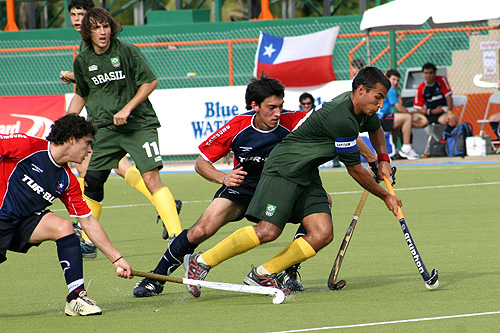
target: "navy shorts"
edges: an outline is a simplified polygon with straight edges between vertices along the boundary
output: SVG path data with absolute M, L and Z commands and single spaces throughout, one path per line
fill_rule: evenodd
M 380 119 L 381 126 L 385 133 L 386 132 L 392 132 L 394 128 L 394 116 L 392 113 L 388 115 L 387 116 Z
M 41 243 L 28 243 L 29 239 L 43 217 L 51 211 L 48 210 L 43 210 L 43 211 L 35 213 L 27 217 L 18 218 L 18 219 L 10 221 L 0 221 L 0 263 L 1 263 L 7 260 L 6 255 L 7 250 L 22 253 L 27 253 L 32 246 L 39 246 Z
M 220 198 L 224 198 L 241 204 L 244 206 L 243 213 L 245 212 L 255 192 L 257 186 L 258 180 L 249 180 L 245 179 L 243 183 L 239 186 L 235 187 L 228 187 L 224 185 L 220 187 L 218 191 L 215 194 L 213 199 Z M 242 213 L 235 221 L 241 221 L 246 215 Z

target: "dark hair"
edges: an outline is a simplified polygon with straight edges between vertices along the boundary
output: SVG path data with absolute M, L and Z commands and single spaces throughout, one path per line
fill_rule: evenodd
M 389 69 L 386 73 L 387 78 L 390 78 L 391 76 L 395 76 L 399 78 L 401 77 L 401 75 L 398 71 L 393 69 Z
M 68 12 L 70 12 L 72 8 L 78 9 L 82 9 L 88 11 L 96 6 L 95 5 L 93 1 L 94 0 L 71 0 L 68 5 Z
M 86 136 L 90 136 L 94 137 L 97 131 L 97 127 L 93 125 L 93 120 L 87 120 L 83 117 L 76 114 L 66 114 L 66 115 L 56 120 L 52 126 L 49 134 L 45 139 L 58 145 L 62 145 L 63 144 L 73 137 L 78 140 Z
M 358 74 L 354 79 L 352 83 L 352 89 L 353 93 L 360 85 L 362 85 L 367 88 L 368 91 L 375 87 L 376 83 L 381 83 L 388 91 L 391 87 L 391 84 L 388 78 L 384 74 L 381 70 L 375 67 L 369 66 L 370 67 L 365 67 L 360 70 Z
M 362 59 L 356 58 L 357 59 L 353 59 L 353 61 L 351 63 L 352 66 L 357 68 L 360 69 L 366 66 L 366 64 Z
M 82 20 L 81 29 L 80 33 L 83 41 L 87 47 L 92 47 L 92 42 L 91 37 L 92 29 L 98 24 L 109 23 L 111 30 L 111 38 L 113 39 L 117 38 L 118 34 L 123 30 L 120 24 L 114 20 L 110 13 L 106 10 L 102 8 L 91 8 L 87 13 Z
M 314 105 L 314 97 L 309 93 L 305 92 L 301 94 L 299 98 L 299 102 L 302 103 L 302 101 L 309 98 L 313 103 Z
M 246 107 L 247 111 L 252 109 L 251 103 L 254 102 L 259 105 L 267 98 L 271 96 L 276 96 L 284 99 L 285 88 L 278 79 L 269 78 L 263 71 L 259 78 L 252 78 L 250 83 L 247 87 L 245 97 Z
M 432 69 L 435 73 L 437 70 L 436 66 L 432 63 L 428 62 L 429 63 L 425 63 L 422 67 L 422 72 L 427 69 Z

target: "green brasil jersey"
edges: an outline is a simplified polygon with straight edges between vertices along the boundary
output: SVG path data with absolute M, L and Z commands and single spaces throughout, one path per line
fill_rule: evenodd
M 123 108 L 136 94 L 140 86 L 156 79 L 155 75 L 147 61 L 135 45 L 112 38 L 110 48 L 103 54 L 97 55 L 91 47 L 84 47 L 74 61 L 74 73 L 77 84 L 76 93 L 82 97 L 88 97 L 86 105 L 89 118 L 93 118 L 96 124 L 100 124 L 113 120 L 113 116 Z M 160 124 L 150 101 L 147 99 L 131 112 L 134 118 L 125 125 L 109 127 L 121 132 L 128 132 L 143 128 L 159 128 Z
M 354 107 L 350 98 L 351 92 L 345 92 L 332 100 L 321 105 L 313 111 L 289 134 L 271 152 L 265 164 L 263 172 L 268 175 L 281 176 L 300 185 L 307 186 L 318 174 L 318 167 L 324 163 L 331 160 L 337 156 L 346 165 L 353 165 L 361 163 L 359 148 L 357 147 L 356 140 L 360 132 L 372 132 L 380 129 L 380 122 L 377 115 L 368 116 L 364 114 L 358 116 L 354 112 Z

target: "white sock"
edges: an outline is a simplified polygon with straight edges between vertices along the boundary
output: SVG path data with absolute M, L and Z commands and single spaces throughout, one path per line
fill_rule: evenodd
M 256 268 L 256 272 L 260 275 L 270 275 L 271 273 L 261 265 L 260 266 Z
M 403 144 L 401 148 L 401 150 L 405 152 L 405 151 L 409 151 L 411 149 L 411 145 L 409 144 Z

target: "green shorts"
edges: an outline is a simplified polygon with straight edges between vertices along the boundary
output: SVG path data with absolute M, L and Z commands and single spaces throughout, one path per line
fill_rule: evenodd
M 331 209 L 328 202 L 326 191 L 323 189 L 321 179 L 318 177 L 314 179 L 310 185 L 306 186 L 299 185 L 282 177 L 272 176 L 262 174 L 255 193 L 245 214 L 250 221 L 263 220 L 271 223 L 283 229 L 286 223 L 300 223 L 307 216 L 316 213 L 326 213 L 331 215 Z
M 98 130 L 93 146 L 93 151 L 88 170 L 95 171 L 110 170 L 118 167 L 118 163 L 127 153 L 130 154 L 141 174 L 157 168 L 161 169 L 163 165 L 158 143 L 158 132 L 155 128 L 142 129 L 128 133 L 122 133 L 106 128 L 102 128 Z

